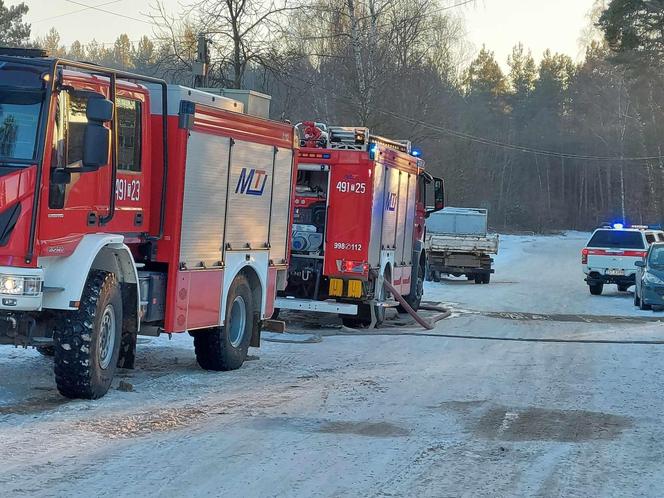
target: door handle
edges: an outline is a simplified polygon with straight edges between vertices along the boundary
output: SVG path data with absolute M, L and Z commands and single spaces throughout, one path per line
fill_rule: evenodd
M 98 218 L 97 217 L 97 213 L 93 212 L 89 212 L 87 218 L 87 225 L 90 226 L 96 226 Z

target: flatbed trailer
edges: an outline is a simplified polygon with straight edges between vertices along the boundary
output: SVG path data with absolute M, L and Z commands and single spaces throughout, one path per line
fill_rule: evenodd
M 465 275 L 468 280 L 473 280 L 478 284 L 490 282 L 490 276 L 494 272 L 492 255 L 498 254 L 499 237 L 495 234 L 487 234 L 487 213 L 486 209 L 470 208 L 458 208 L 448 207 L 434 214 L 430 220 L 425 244 L 427 253 L 427 280 L 438 282 L 443 275 L 461 276 Z

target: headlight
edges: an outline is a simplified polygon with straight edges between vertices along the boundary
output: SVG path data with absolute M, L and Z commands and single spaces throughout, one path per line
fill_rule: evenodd
M 11 295 L 23 295 L 34 296 L 40 294 L 41 290 L 41 279 L 36 277 L 26 277 L 10 275 L 0 275 L 0 294 Z
M 664 280 L 651 273 L 646 272 L 644 276 L 644 282 L 648 284 L 663 285 L 664 285 Z

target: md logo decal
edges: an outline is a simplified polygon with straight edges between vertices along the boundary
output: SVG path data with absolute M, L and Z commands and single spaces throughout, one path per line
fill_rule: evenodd
M 252 168 L 243 168 L 241 172 L 236 186 L 235 193 L 260 196 L 263 194 L 267 179 L 267 172 L 264 170 L 260 170 Z
M 397 202 L 397 195 L 396 193 L 388 192 L 388 195 L 386 201 L 386 209 L 389 211 L 394 211 L 396 210 Z

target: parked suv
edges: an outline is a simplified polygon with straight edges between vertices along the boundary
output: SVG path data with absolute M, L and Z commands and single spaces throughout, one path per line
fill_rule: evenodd
M 605 284 L 616 284 L 619 291 L 624 292 L 631 286 L 635 284 L 636 269 L 635 262 L 640 261 L 646 256 L 650 244 L 664 241 L 664 232 L 643 227 L 633 227 L 625 228 L 619 225 L 596 228 L 582 252 L 582 263 L 590 293 L 594 295 L 600 295 Z
M 634 304 L 642 310 L 664 307 L 664 243 L 660 242 L 652 244 L 645 258 L 635 262 L 636 268 L 636 273 L 634 297 Z

